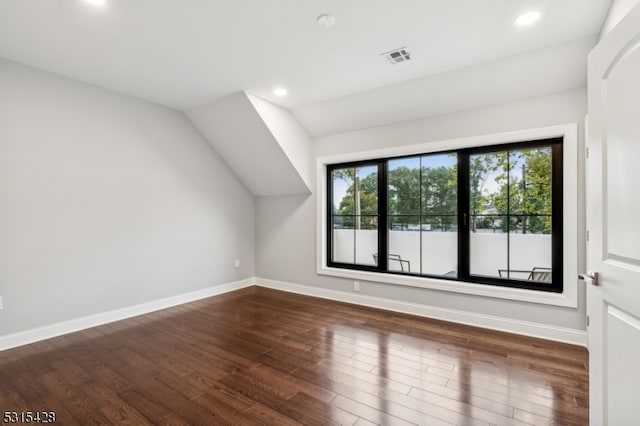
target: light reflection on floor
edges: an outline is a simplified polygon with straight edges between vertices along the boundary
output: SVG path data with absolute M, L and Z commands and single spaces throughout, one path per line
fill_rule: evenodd
M 501 358 L 498 351 L 468 350 L 454 344 L 435 342 L 391 332 L 376 332 L 361 326 L 343 325 L 326 332 L 326 349 L 331 355 L 330 360 L 321 362 L 319 367 L 326 370 L 339 383 L 347 384 L 355 389 L 353 399 L 383 413 L 391 413 L 400 409 L 402 417 L 418 420 L 418 424 L 433 424 L 432 415 L 449 418 L 455 413 L 463 422 L 474 423 L 479 419 L 493 425 L 497 415 L 513 419 L 513 424 L 519 424 L 514 417 L 519 415 L 522 421 L 536 424 L 554 417 L 556 390 L 528 368 L 528 364 L 505 356 Z M 381 415 L 378 419 L 378 424 L 385 424 L 389 419 Z M 340 395 L 344 395 L 344 388 L 340 387 L 333 390 Z

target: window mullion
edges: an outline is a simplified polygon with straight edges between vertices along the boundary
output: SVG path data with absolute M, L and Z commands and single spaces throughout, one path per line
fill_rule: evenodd
M 512 222 L 511 210 L 511 152 L 507 151 L 506 155 L 507 185 L 506 205 L 507 231 L 507 279 L 511 279 L 511 243 L 511 220 Z
M 470 192 L 469 157 L 469 153 L 462 151 L 458 153 L 458 248 L 458 273 L 459 279 L 464 280 L 469 279 L 470 246 L 469 237 L 470 222 L 472 219 L 470 213 Z
M 551 179 L 552 190 L 551 213 L 552 228 L 551 232 L 552 238 L 552 282 L 554 286 L 562 288 L 563 276 L 563 230 L 562 222 L 563 218 L 563 152 L 562 145 L 557 143 L 552 146 L 552 174 Z
M 326 214 L 328 219 L 326 226 L 326 233 L 328 242 L 326 249 L 326 256 L 327 262 L 333 262 L 333 247 L 334 243 L 333 232 L 334 223 L 333 208 L 333 198 L 332 169 L 331 167 L 327 167 L 326 174 L 326 183 L 327 193 Z
M 388 269 L 388 234 L 389 230 L 388 223 L 388 194 L 387 161 L 380 161 L 378 164 L 378 254 L 378 268 L 382 271 L 386 272 Z
M 419 269 L 421 275 L 423 272 L 423 222 L 422 223 L 424 213 L 423 208 L 424 208 L 423 203 L 424 196 L 423 191 L 423 167 L 422 163 L 424 158 L 421 155 L 419 162 L 419 183 L 418 181 L 419 190 L 418 195 L 419 193 L 419 221 L 418 219 L 419 227 Z

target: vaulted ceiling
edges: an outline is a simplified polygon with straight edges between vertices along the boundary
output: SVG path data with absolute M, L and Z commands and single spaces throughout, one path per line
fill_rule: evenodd
M 431 89 L 434 83 L 427 77 L 579 40 L 592 40 L 599 31 L 611 0 L 227 0 L 109 0 L 98 6 L 83 0 L 3 0 L 0 4 L 0 57 L 36 67 L 106 88 L 179 109 L 186 110 L 244 91 L 293 111 L 315 136 L 337 130 L 313 120 L 327 108 L 360 108 L 372 102 L 361 94 L 378 89 L 376 103 L 393 105 L 398 94 L 384 88 L 401 83 L 409 84 L 412 92 Z M 513 22 L 519 14 L 532 9 L 540 10 L 543 19 L 529 28 L 517 28 Z M 410 61 L 394 65 L 388 63 L 380 53 L 405 46 L 412 56 Z M 322 14 L 332 14 L 336 25 L 323 29 L 315 19 Z M 290 94 L 280 99 L 272 93 L 276 86 L 285 86 Z M 356 123 L 341 124 L 340 129 L 366 124 L 376 124 L 376 120 L 361 120 Z M 578 42 L 572 51 L 584 53 L 585 43 Z

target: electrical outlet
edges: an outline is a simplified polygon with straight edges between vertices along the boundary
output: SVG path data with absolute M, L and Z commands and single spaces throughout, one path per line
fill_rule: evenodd
M 1 295 L 0 297 L 0 310 L 4 309 L 3 308 L 3 299 Z
M 240 259 L 235 259 L 234 266 L 235 268 L 239 268 L 240 266 Z
M 360 290 L 360 285 L 359 281 L 354 281 L 353 284 L 353 288 L 355 292 L 359 292 Z

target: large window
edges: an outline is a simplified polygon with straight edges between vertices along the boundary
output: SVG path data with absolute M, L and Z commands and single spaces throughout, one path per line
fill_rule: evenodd
M 372 160 L 354 163 L 333 164 L 328 166 L 327 264 L 333 267 L 409 275 L 558 292 L 562 292 L 562 137 L 545 140 Z

